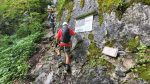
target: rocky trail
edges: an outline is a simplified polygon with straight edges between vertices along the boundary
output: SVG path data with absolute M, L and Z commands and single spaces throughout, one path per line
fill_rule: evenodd
M 33 84 L 31 83 L 40 84 L 79 84 L 92 84 L 97 82 L 98 83 L 100 82 L 106 84 L 113 84 L 113 82 L 110 78 L 110 77 L 106 75 L 107 69 L 107 67 L 102 67 L 92 68 L 89 66 L 85 57 L 77 57 L 73 56 L 73 59 L 71 67 L 72 69 L 72 73 L 67 73 L 64 68 L 63 63 L 64 59 L 64 55 L 62 52 L 62 56 L 57 56 L 55 50 L 55 45 L 52 39 L 51 35 L 49 36 L 43 37 L 43 39 L 39 45 L 38 44 L 38 48 L 39 50 L 33 56 L 30 60 L 31 67 L 32 67 L 29 72 L 31 80 L 26 81 L 25 84 Z M 77 50 L 79 50 L 78 48 Z
M 66 72 L 63 65 L 64 59 L 64 55 L 62 52 L 62 56 L 57 56 L 55 50 L 56 50 L 55 45 L 55 44 L 51 35 L 52 34 L 48 34 L 48 36 L 44 37 L 43 38 L 41 42 L 38 46 L 39 46 L 39 50 L 35 54 L 30 60 L 31 68 L 29 73 L 31 77 L 29 78 L 33 81 L 29 81 L 24 84 L 121 84 L 125 83 L 129 84 L 134 82 L 134 84 L 149 84 L 142 80 L 134 80 L 133 78 L 137 77 L 137 75 L 133 73 L 125 73 L 134 65 L 132 65 L 133 60 L 129 58 L 124 58 L 122 55 L 122 58 L 117 58 L 117 59 L 105 56 L 104 57 L 110 64 L 105 66 L 91 67 L 88 63 L 87 57 L 83 56 L 80 55 L 75 56 L 76 53 L 74 52 L 80 51 L 78 54 L 82 51 L 82 48 L 79 47 L 73 50 L 72 53 L 74 55 L 72 61 L 71 67 L 72 71 L 70 74 Z M 122 60 L 123 60 L 125 61 L 121 61 Z

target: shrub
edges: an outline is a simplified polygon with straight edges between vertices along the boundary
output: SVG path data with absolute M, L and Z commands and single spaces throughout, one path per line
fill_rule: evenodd
M 36 21 L 32 23 L 29 25 L 29 31 L 33 34 L 37 32 L 41 32 L 42 30 L 42 26 L 40 22 Z
M 40 33 L 36 33 L 34 34 L 22 39 L 12 46 L 8 48 L 1 51 L 0 52 L 0 68 L 1 66 L 0 71 L 0 83 L 3 84 L 11 83 L 11 81 L 17 78 L 21 78 L 26 75 L 29 67 L 28 63 L 28 59 L 31 54 L 34 50 L 35 49 L 35 45 L 34 41 L 35 42 L 38 37 L 39 39 Z
M 19 38 L 22 38 L 27 36 L 30 35 L 31 32 L 30 31 L 28 27 L 28 24 L 21 24 L 19 28 L 16 33 Z
M 11 37 L 7 36 L 0 36 L 1 40 L 0 38 L 0 47 L 3 48 L 1 47 L 6 48 L 13 44 L 13 39 Z

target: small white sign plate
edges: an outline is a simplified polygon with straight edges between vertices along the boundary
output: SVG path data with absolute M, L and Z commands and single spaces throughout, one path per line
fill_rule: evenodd
M 118 48 L 116 48 L 104 47 L 103 51 L 101 52 L 104 54 L 112 57 L 116 57 L 118 52 Z
M 75 25 L 75 32 L 82 32 L 91 31 L 92 30 L 93 16 L 92 14 L 91 16 L 89 16 L 85 18 L 80 20 L 76 20 Z

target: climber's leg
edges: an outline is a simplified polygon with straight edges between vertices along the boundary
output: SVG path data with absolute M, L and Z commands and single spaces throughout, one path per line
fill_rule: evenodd
M 64 47 L 65 55 L 65 61 L 66 65 L 64 66 L 66 66 L 66 70 L 67 72 L 71 72 L 71 67 L 70 66 L 71 62 L 71 58 L 70 47 Z
M 58 47 L 60 48 L 57 50 L 57 55 L 60 56 L 61 56 L 61 53 L 62 47 Z

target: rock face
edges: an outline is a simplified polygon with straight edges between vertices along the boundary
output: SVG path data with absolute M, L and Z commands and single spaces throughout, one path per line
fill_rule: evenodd
M 80 7 L 80 0 L 74 0 L 75 5 L 75 9 L 73 13 L 73 17 L 75 18 L 86 13 L 89 13 L 95 10 L 95 11 L 98 10 L 98 5 L 96 0 L 85 0 L 85 3 L 83 8 Z
M 128 8 L 124 15 L 123 14 L 122 22 L 126 25 L 124 25 L 122 33 L 130 35 L 137 35 L 141 36 L 141 41 L 145 44 L 149 46 L 150 44 L 150 6 L 140 4 L 136 4 L 132 7 Z
M 101 42 L 106 42 L 104 41 L 111 39 L 109 40 L 117 39 L 117 47 L 121 47 L 120 48 L 122 47 L 118 45 L 122 45 L 118 43 L 123 39 L 125 40 L 124 36 L 125 37 L 127 38 L 125 39 L 130 39 L 136 36 L 140 36 L 142 42 L 147 45 L 149 46 L 150 44 L 150 32 L 149 34 L 150 30 L 150 11 L 149 13 L 150 9 L 150 6 L 140 4 L 136 4 L 132 7 L 128 8 L 124 14 L 122 19 L 119 21 L 116 16 L 114 12 L 112 12 L 109 14 L 104 14 L 104 21 L 101 26 L 96 28 L 97 29 L 93 28 L 95 29 L 93 31 L 95 32 L 94 37 L 95 35 L 95 40 L 100 44 L 102 45 L 103 43 Z M 93 27 L 95 27 L 96 26 L 94 24 Z
M 140 4 L 135 4 L 127 9 L 123 15 L 121 20 L 118 19 L 115 12 L 111 12 L 110 14 L 106 13 L 103 14 L 104 20 L 102 24 L 100 26 L 99 20 L 99 16 L 98 15 L 94 15 L 93 22 L 93 30 L 90 32 L 78 33 L 79 38 L 75 37 L 73 40 L 73 46 L 74 48 L 72 49 L 73 57 L 74 61 L 72 65 L 73 65 L 74 82 L 73 83 L 77 84 L 75 83 L 83 84 L 81 83 L 99 84 L 97 83 L 104 84 L 120 84 L 120 81 L 126 81 L 129 75 L 125 73 L 132 68 L 136 64 L 134 60 L 134 56 L 128 54 L 125 50 L 124 44 L 126 43 L 133 38 L 137 36 L 139 36 L 141 42 L 149 46 L 150 46 L 150 6 Z M 105 74 L 106 75 L 95 75 L 100 73 L 96 72 L 97 69 L 89 67 L 87 67 L 88 63 L 87 62 L 87 58 L 88 48 L 91 42 L 87 35 L 91 34 L 91 32 L 94 36 L 94 39 L 97 44 L 97 47 L 102 49 L 105 46 L 111 46 L 107 44 L 109 41 L 111 45 L 112 46 L 118 48 L 118 50 L 123 52 L 123 53 L 118 55 L 121 56 L 115 59 L 110 57 L 108 57 L 104 56 L 105 59 L 113 65 L 115 66 L 115 69 L 113 73 L 117 76 L 113 77 L 111 73 L 110 77 Z M 72 13 L 72 17 L 69 23 L 72 27 L 75 27 L 74 22 L 75 18 L 76 18 L 84 14 L 90 13 L 94 11 L 98 11 L 98 5 L 97 0 L 85 0 L 85 3 L 83 8 L 80 7 L 80 0 L 74 0 L 74 8 Z M 62 20 L 66 19 L 67 12 L 68 11 L 64 11 Z M 136 79 L 135 81 L 133 78 L 134 82 L 132 81 L 128 84 L 135 83 Z M 83 40 L 79 43 L 77 39 Z M 106 66 L 106 71 L 102 74 L 107 73 L 107 68 L 107 67 Z M 125 0 L 125 2 L 129 2 L 131 0 Z M 98 66 L 100 67 L 95 67 L 97 68 L 102 68 L 102 66 Z M 100 69 L 100 72 L 103 72 L 103 68 L 102 70 Z M 118 79 L 116 81 L 115 77 L 116 78 Z M 86 70 L 84 71 L 81 70 Z
M 45 59 L 49 60 L 41 66 L 44 70 L 40 70 L 37 66 L 37 71 L 38 75 L 37 79 L 35 83 L 39 82 L 45 84 L 49 84 L 47 83 L 54 84 L 125 84 L 148 84 L 148 83 L 142 80 L 135 80 L 135 75 L 136 74 L 132 73 L 127 74 L 127 70 L 128 71 L 136 64 L 134 60 L 134 56 L 128 54 L 130 53 L 126 52 L 125 53 L 125 49 L 123 45 L 122 41 L 126 42 L 136 36 L 140 36 L 140 40 L 145 44 L 150 46 L 150 6 L 140 4 L 136 4 L 131 7 L 129 7 L 123 15 L 122 19 L 120 20 L 117 18 L 115 12 L 111 12 L 110 14 L 106 14 L 108 13 L 103 14 L 104 18 L 104 22 L 100 25 L 98 19 L 98 15 L 94 15 L 93 24 L 93 30 L 90 32 L 78 33 L 78 35 L 72 39 L 73 45 L 72 51 L 73 59 L 71 67 L 72 65 L 72 74 L 67 74 L 64 72 L 64 68 L 63 66 L 59 67 L 59 62 L 63 60 L 65 58 L 61 57 L 56 57 L 54 53 L 53 55 L 49 52 L 54 52 L 50 49 L 47 53 L 49 53 L 50 54 L 46 54 L 48 58 Z M 122 51 L 118 58 L 113 58 L 105 56 L 104 57 L 105 59 L 113 65 L 115 69 L 111 71 L 110 71 L 108 67 L 104 66 L 91 67 L 88 63 L 87 55 L 89 50 L 89 46 L 91 43 L 91 39 L 88 38 L 88 35 L 92 33 L 94 37 L 95 38 L 93 38 L 97 44 L 98 49 L 99 48 L 103 48 L 107 44 L 108 40 L 112 46 L 117 48 Z M 98 7 L 97 0 L 85 0 L 85 4 L 83 8 L 80 8 L 80 0 L 74 0 L 75 5 L 72 13 L 72 17 L 69 23 L 74 27 L 74 26 L 75 25 L 70 23 L 74 23 L 74 18 L 75 18 L 86 13 L 90 13 L 92 11 L 98 11 Z M 64 11 L 62 20 L 66 19 L 67 12 L 68 11 Z M 127 2 L 130 0 L 126 0 Z

